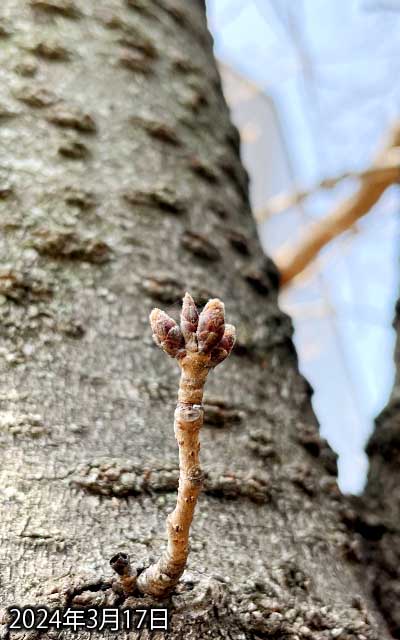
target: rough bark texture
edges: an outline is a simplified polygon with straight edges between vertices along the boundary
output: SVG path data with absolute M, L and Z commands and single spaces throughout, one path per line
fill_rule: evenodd
M 319 435 L 310 403 L 311 390 L 298 371 L 290 320 L 277 309 L 275 268 L 262 258 L 248 204 L 247 178 L 240 162 L 238 136 L 230 122 L 213 59 L 202 2 L 183 0 L 2 0 L 0 87 L 1 182 L 0 187 L 0 251 L 4 264 L 0 280 L 1 381 L 0 436 L 2 450 L 0 476 L 0 605 L 43 603 L 50 606 L 122 600 L 110 587 L 110 558 L 120 551 L 129 552 L 133 566 L 143 567 L 165 547 L 164 522 L 176 500 L 177 454 L 172 425 L 178 377 L 173 359 L 161 358 L 148 327 L 148 313 L 159 301 L 173 312 L 185 290 L 193 292 L 199 305 L 209 297 L 223 298 L 239 337 L 235 352 L 210 383 L 202 440 L 202 463 L 207 476 L 193 525 L 189 568 L 177 593 L 168 602 L 173 616 L 169 638 L 290 638 L 386 638 L 385 628 L 357 577 L 357 539 L 342 522 L 343 502 L 337 487 L 335 456 Z M 80 640 L 89 633 L 62 633 Z
M 367 448 L 370 461 L 370 466 L 367 487 L 363 498 L 355 503 L 357 516 L 354 520 L 354 526 L 358 528 L 364 539 L 365 554 L 368 582 L 378 605 L 387 621 L 390 630 L 394 638 L 400 638 L 400 338 L 400 303 L 397 303 L 394 327 L 397 333 L 397 343 L 395 353 L 396 375 L 392 393 L 387 406 L 377 418 L 375 430 L 370 439 Z

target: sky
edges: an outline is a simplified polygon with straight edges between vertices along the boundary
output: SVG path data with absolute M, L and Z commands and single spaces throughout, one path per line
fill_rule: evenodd
M 232 113 L 242 133 L 243 158 L 250 171 L 253 209 L 261 210 L 271 196 L 297 188 L 310 189 L 322 179 L 367 167 L 388 128 L 398 116 L 400 101 L 400 43 L 400 7 L 397 0 L 253 0 L 208 0 L 208 16 L 217 58 L 243 77 L 256 85 L 264 96 L 263 108 L 240 104 L 231 85 L 227 97 L 233 108 Z M 316 263 L 280 295 L 280 304 L 293 318 L 301 370 L 315 389 L 313 404 L 321 426 L 321 432 L 339 454 L 339 483 L 344 492 L 360 493 L 365 482 L 367 463 L 364 448 L 376 416 L 387 402 L 394 376 L 393 353 L 395 336 L 391 325 L 399 286 L 399 190 L 396 186 L 389 189 L 375 208 L 350 231 L 325 249 Z M 301 209 L 294 208 L 269 219 L 258 228 L 264 249 L 273 256 L 285 241 L 294 242 L 310 221 L 323 217 L 344 197 L 353 192 L 357 185 L 356 180 L 346 180 L 333 190 L 320 191 L 306 200 Z M 258 130 L 258 137 L 247 134 Z

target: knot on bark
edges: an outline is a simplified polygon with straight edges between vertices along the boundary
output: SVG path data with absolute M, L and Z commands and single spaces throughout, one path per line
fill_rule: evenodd
M 185 405 L 181 403 L 177 405 L 175 412 L 175 418 L 184 422 L 185 423 L 192 423 L 197 421 L 204 416 L 204 410 L 202 405 L 192 404 Z

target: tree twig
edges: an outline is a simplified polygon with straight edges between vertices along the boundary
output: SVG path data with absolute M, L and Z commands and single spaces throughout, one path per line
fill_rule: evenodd
M 398 147 L 400 147 L 400 123 L 396 123 L 383 147 L 378 153 L 372 166 L 372 171 L 360 178 L 360 185 L 355 194 L 341 202 L 329 215 L 322 220 L 310 225 L 306 231 L 302 240 L 294 247 L 290 244 L 284 247 L 274 258 L 279 271 L 281 285 L 285 285 L 306 268 L 324 246 L 334 238 L 348 229 L 360 218 L 369 212 L 390 185 L 400 180 L 400 172 L 396 163 L 390 166 L 391 158 L 398 157 Z M 378 173 L 373 169 L 379 168 Z
M 332 189 L 336 187 L 342 181 L 348 179 L 359 179 L 368 178 L 371 182 L 375 181 L 390 180 L 394 176 L 394 182 L 400 175 L 400 149 L 394 148 L 387 151 L 379 166 L 372 166 L 362 171 L 349 171 L 336 176 L 324 179 L 309 189 L 295 191 L 291 193 L 281 193 L 269 199 L 266 206 L 255 213 L 255 218 L 258 223 L 262 223 L 272 216 L 283 213 L 289 209 L 298 205 L 311 196 L 321 190 Z
M 167 518 L 167 531 L 168 543 L 167 548 L 158 561 L 140 574 L 137 580 L 137 586 L 141 592 L 160 598 L 168 594 L 176 585 L 185 568 L 189 550 L 189 532 L 197 500 L 202 484 L 202 475 L 199 458 L 199 432 L 202 426 L 204 413 L 202 403 L 204 386 L 209 371 L 227 358 L 233 347 L 235 339 L 235 328 L 231 325 L 225 325 L 223 303 L 217 299 L 210 300 L 199 315 L 192 297 L 187 292 L 183 301 L 180 327 L 165 313 L 159 309 L 152 309 L 150 320 L 155 341 L 167 354 L 176 359 L 181 369 L 181 374 L 177 406 L 175 411 L 174 430 L 179 449 L 179 461 L 180 471 L 177 501 L 175 509 Z

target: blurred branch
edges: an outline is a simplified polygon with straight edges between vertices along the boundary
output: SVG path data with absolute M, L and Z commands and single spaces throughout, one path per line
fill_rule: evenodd
M 291 193 L 283 193 L 271 198 L 265 208 L 255 212 L 255 218 L 258 223 L 262 223 L 270 217 L 282 213 L 291 208 L 300 204 L 306 199 L 322 189 L 332 189 L 338 185 L 341 181 L 348 179 L 357 179 L 368 178 L 372 181 L 377 181 L 377 182 L 389 180 L 394 176 L 393 181 L 400 177 L 400 149 L 394 148 L 387 151 L 386 155 L 379 166 L 373 166 L 363 171 L 352 171 L 346 172 L 334 177 L 324 179 L 309 189 L 296 191 Z
M 285 285 L 306 268 L 309 263 L 316 257 L 322 248 L 337 236 L 353 226 L 357 220 L 369 212 L 389 186 L 400 180 L 400 120 L 393 128 L 388 138 L 378 153 L 370 169 L 360 174 L 360 186 L 354 195 L 344 200 L 325 218 L 309 226 L 300 242 L 294 247 L 290 244 L 282 248 L 275 258 L 281 277 L 281 284 Z

